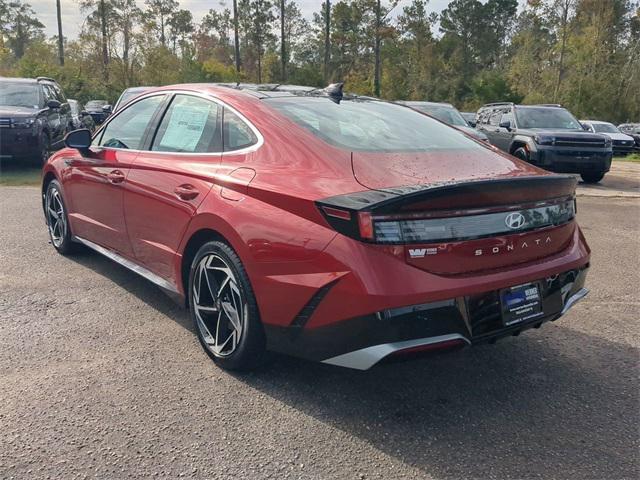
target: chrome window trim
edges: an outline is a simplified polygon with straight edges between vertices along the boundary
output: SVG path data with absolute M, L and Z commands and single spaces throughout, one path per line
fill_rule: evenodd
M 92 137 L 92 142 L 97 136 L 101 135 L 110 122 L 123 112 L 140 101 L 151 96 L 183 94 L 202 98 L 210 101 L 230 110 L 235 114 L 247 125 L 257 138 L 257 142 L 250 146 L 242 149 L 230 151 L 189 153 L 187 152 L 167 152 L 148 150 L 115 148 L 117 147 L 91 146 L 99 149 L 140 153 L 144 152 L 153 153 L 154 155 L 185 156 L 191 157 L 195 156 L 210 157 L 230 155 L 238 155 L 252 152 L 258 150 L 264 143 L 264 138 L 259 130 L 238 110 L 216 97 L 209 94 L 187 90 L 172 89 L 168 90 L 154 91 L 143 94 L 127 104 L 114 115 L 110 118 L 96 131 Z

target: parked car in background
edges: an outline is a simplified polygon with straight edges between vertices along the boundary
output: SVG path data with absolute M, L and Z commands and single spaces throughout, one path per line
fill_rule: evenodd
M 474 112 L 461 112 L 462 116 L 469 125 L 474 128 L 476 127 L 476 113 Z
M 419 101 L 399 101 L 396 102 L 432 116 L 437 119 L 449 125 L 459 129 L 479 140 L 488 141 L 487 136 L 483 133 L 478 131 L 470 126 L 460 113 L 452 104 L 435 102 Z
M 67 99 L 70 106 L 72 117 L 72 123 L 74 129 L 86 128 L 91 131 L 95 130 L 96 125 L 92 118 L 87 111 L 82 109 L 80 104 L 77 100 L 71 99 Z
M 613 155 L 626 155 L 633 152 L 635 145 L 635 139 L 629 135 L 622 133 L 616 126 L 609 122 L 590 120 L 580 120 L 581 123 L 589 132 L 600 133 L 610 138 L 612 142 Z
M 134 98 L 147 91 L 156 87 L 152 86 L 140 86 L 136 87 L 131 87 L 124 90 L 116 102 L 113 108 L 114 113 L 123 107 L 123 106 Z
M 559 105 L 518 105 L 508 102 L 488 104 L 480 108 L 477 115 L 477 128 L 485 133 L 493 145 L 523 160 L 550 171 L 565 173 L 579 173 L 585 183 L 598 183 L 610 169 L 612 157 L 612 143 L 610 138 L 601 134 L 587 132 L 578 120 L 567 110 Z
M 112 112 L 112 108 L 106 100 L 91 100 L 85 104 L 85 109 L 91 116 L 96 125 L 102 124 L 109 116 Z
M 635 144 L 635 149 L 636 151 L 640 150 L 640 123 L 625 123 L 627 124 L 622 124 L 618 126 L 618 127 L 621 132 L 634 138 Z
M 75 130 L 66 137 L 67 148 L 50 158 L 43 173 L 43 208 L 53 249 L 67 255 L 78 242 L 133 270 L 188 304 L 195 331 L 206 352 L 224 369 L 245 369 L 261 366 L 266 349 L 345 367 L 367 369 L 384 358 L 491 342 L 558 319 L 583 297 L 591 252 L 575 219 L 575 177 L 544 172 L 413 109 L 380 100 L 343 94 L 341 84 L 311 91 L 264 91 L 193 84 L 155 89 L 137 97 L 108 119 L 92 138 L 87 130 Z
M 43 77 L 33 79 L 0 77 L 0 159 L 7 160 L 29 161 L 39 164 L 44 163 L 52 150 L 62 146 L 64 137 L 72 128 L 72 117 L 70 107 L 60 87 L 55 80 Z

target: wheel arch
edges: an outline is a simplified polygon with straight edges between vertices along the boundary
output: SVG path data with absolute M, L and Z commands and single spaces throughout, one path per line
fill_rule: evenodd
M 191 264 L 198 250 L 206 243 L 213 241 L 221 241 L 231 244 L 221 233 L 214 229 L 210 228 L 201 228 L 191 234 L 184 247 L 180 264 L 180 280 L 182 284 L 182 288 L 184 295 L 185 307 L 189 306 L 188 284 Z

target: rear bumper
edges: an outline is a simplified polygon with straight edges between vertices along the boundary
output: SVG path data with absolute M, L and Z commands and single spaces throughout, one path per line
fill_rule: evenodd
M 544 322 L 556 320 L 569 310 L 574 304 L 586 295 L 587 291 L 584 287 L 587 270 L 587 266 L 550 277 L 539 279 L 544 316 L 509 326 L 503 324 L 498 290 L 491 290 L 475 295 L 462 296 L 440 301 L 392 309 L 320 327 L 307 329 L 303 328 L 267 326 L 268 347 L 272 350 L 330 364 L 363 370 L 369 368 L 386 357 L 399 352 L 442 347 L 448 348 L 492 342 L 502 337 L 519 334 L 526 329 L 540 327 Z

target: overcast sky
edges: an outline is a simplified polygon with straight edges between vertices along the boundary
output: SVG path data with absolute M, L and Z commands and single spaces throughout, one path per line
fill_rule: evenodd
M 66 38 L 75 39 L 81 29 L 84 16 L 80 10 L 77 0 L 61 0 L 63 31 Z M 46 27 L 45 32 L 47 36 L 57 35 L 56 12 L 56 0 L 26 0 L 34 9 L 38 18 Z M 179 0 L 180 8 L 191 10 L 195 22 L 199 22 L 203 16 L 211 8 L 219 10 L 224 8 L 221 3 L 230 7 L 231 0 L 186 0 Z M 322 0 L 297 0 L 298 4 L 306 18 L 311 19 L 314 12 L 319 11 Z M 451 0 L 430 0 L 428 7 L 430 11 L 440 12 Z M 404 5 L 410 4 L 410 0 L 401 0 L 395 10 L 400 12 Z M 138 6 L 144 7 L 144 0 L 138 0 Z

